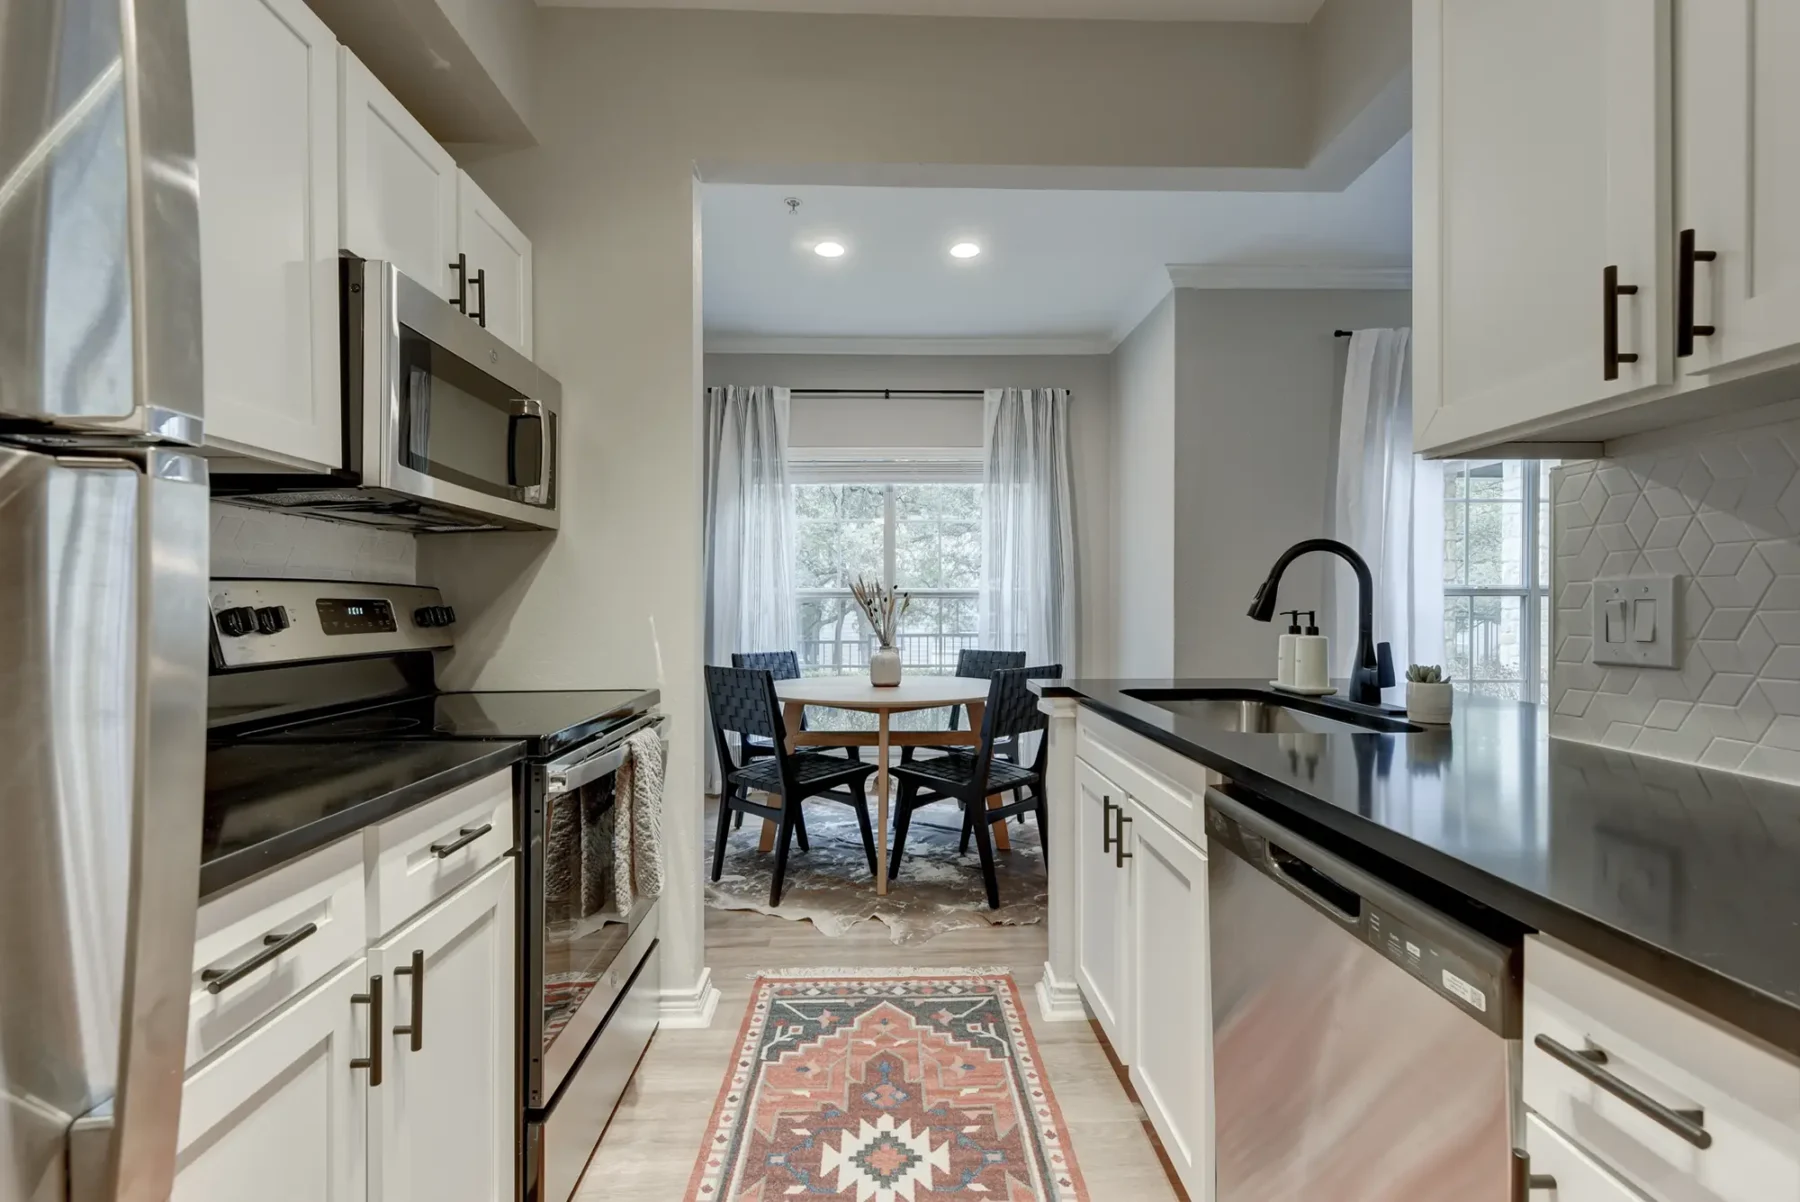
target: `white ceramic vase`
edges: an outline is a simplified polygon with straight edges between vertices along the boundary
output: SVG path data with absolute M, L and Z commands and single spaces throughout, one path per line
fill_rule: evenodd
M 1454 693 L 1452 682 L 1431 683 L 1414 681 L 1407 681 L 1407 717 L 1416 723 L 1436 725 L 1448 725 L 1452 719 Z
M 902 666 L 900 653 L 893 646 L 883 646 L 871 654 L 869 665 L 871 685 L 878 687 L 893 687 L 901 684 Z

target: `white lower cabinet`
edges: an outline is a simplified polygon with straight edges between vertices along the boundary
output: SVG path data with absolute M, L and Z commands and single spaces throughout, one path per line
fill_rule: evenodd
M 365 1056 L 369 1043 L 369 1007 L 353 999 L 366 996 L 367 964 L 358 958 L 188 1076 L 183 1090 L 173 1202 L 359 1202 L 367 1196 L 365 1137 L 368 1069 L 353 1067 L 351 1061 Z
M 1077 902 L 1076 979 L 1085 1003 L 1128 1071 L 1139 1101 L 1190 1197 L 1200 1199 L 1211 1196 L 1212 1154 L 1211 1043 L 1207 871 L 1205 850 L 1083 758 L 1076 758 L 1076 868 Z M 1155 779 L 1137 760 L 1119 759 L 1120 774 Z
M 1527 1114 L 1525 1124 L 1525 1142 L 1534 1184 L 1528 1196 L 1548 1202 L 1648 1202 L 1646 1196 L 1621 1180 L 1547 1124 L 1537 1114 Z
M 1130 1062 L 1134 1057 L 1128 1000 L 1129 971 L 1128 908 L 1131 903 L 1129 874 L 1114 842 L 1126 795 L 1086 763 L 1078 760 L 1077 875 L 1079 929 L 1076 976 L 1081 992 L 1121 1061 Z
M 1207 869 L 1205 853 L 1135 801 L 1124 816 L 1132 893 L 1128 916 L 1130 961 L 1134 966 L 1131 1026 L 1139 1053 L 1130 1063 L 1130 1077 L 1147 1115 L 1191 1197 L 1203 1198 L 1211 1161 L 1211 1049 Z
M 382 1202 L 509 1202 L 513 1195 L 514 1048 L 513 861 L 503 860 L 369 951 L 369 967 L 386 992 L 385 1077 L 373 1094 L 370 1128 L 371 1197 Z

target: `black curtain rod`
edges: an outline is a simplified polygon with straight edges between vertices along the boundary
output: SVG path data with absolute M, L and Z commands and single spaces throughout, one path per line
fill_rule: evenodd
M 854 396 L 865 396 L 889 399 L 896 397 L 934 397 L 957 396 L 980 397 L 985 395 L 985 389 L 899 389 L 875 388 L 794 388 L 789 390 L 791 395 Z
M 1334 331 L 1334 338 L 1347 338 L 1353 336 L 1354 331 L 1342 329 L 1338 329 Z

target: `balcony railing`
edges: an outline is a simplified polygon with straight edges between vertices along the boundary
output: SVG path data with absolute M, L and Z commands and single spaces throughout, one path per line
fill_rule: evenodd
M 930 674 L 946 674 L 954 671 L 961 651 L 979 647 L 978 632 L 950 632 L 901 633 L 896 644 L 905 670 Z M 802 671 L 808 675 L 830 675 L 865 672 L 877 644 L 870 635 L 852 638 L 803 638 L 798 646 Z

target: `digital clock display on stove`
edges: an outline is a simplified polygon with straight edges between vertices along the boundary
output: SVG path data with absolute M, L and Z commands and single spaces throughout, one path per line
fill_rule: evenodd
M 316 605 L 322 629 L 326 635 L 340 635 L 395 632 L 397 628 L 392 606 L 386 599 L 365 599 L 319 598 Z

